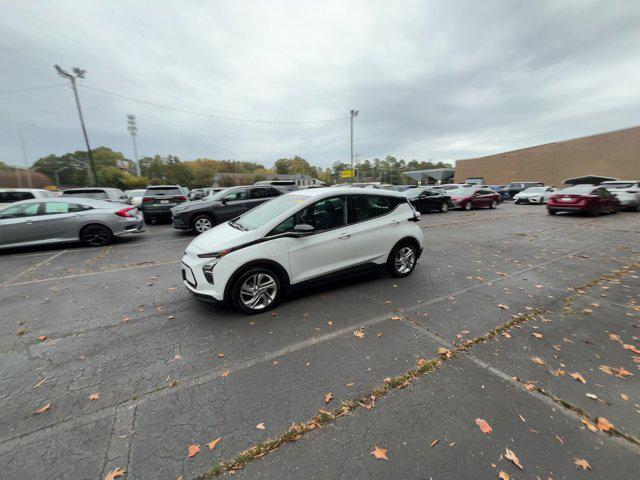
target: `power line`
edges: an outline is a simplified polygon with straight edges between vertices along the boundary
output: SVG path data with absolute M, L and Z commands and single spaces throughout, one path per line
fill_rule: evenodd
M 327 123 L 345 120 L 350 117 L 341 117 L 323 120 L 303 121 L 281 121 L 263 120 L 221 116 L 177 108 L 159 104 L 135 98 L 100 89 L 83 84 L 79 86 L 105 94 L 156 107 L 164 109 L 178 112 L 213 118 L 221 120 L 235 121 L 251 123 L 280 124 L 306 124 Z
M 12 90 L 0 91 L 0 94 L 7 94 L 24 92 L 31 91 L 48 89 L 68 85 L 65 83 L 58 83 L 60 84 L 49 85 L 47 86 L 37 87 L 18 89 Z

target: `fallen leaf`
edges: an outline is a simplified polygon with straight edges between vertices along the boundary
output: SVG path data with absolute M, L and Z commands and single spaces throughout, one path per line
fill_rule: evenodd
M 498 304 L 497 307 L 498 307 L 505 310 L 509 310 L 509 306 L 504 304 Z
M 593 310 L 588 308 L 584 308 L 582 311 L 582 313 L 586 314 L 590 314 L 593 313 Z
M 576 459 L 578 458 L 574 459 L 574 462 L 577 467 L 581 467 L 583 470 L 587 470 L 587 469 L 591 470 L 591 467 L 589 463 L 584 459 Z
M 537 333 L 533 332 L 535 333 L 532 333 L 533 336 L 539 339 L 540 339 L 544 338 L 543 334 Z
M 42 385 L 46 380 L 46 378 L 44 378 L 42 379 L 33 386 L 32 389 L 35 389 Z
M 505 472 L 501 470 L 498 475 L 498 479 L 501 480 L 510 480 L 510 476 Z
M 228 370 L 226 370 L 222 372 L 220 376 L 224 378 L 229 376 L 230 375 L 230 371 Z
M 41 414 L 45 412 L 50 409 L 51 405 L 51 403 L 47 403 L 47 404 L 41 407 L 34 412 L 37 414 Z
M 221 437 L 219 437 L 215 439 L 207 444 L 210 450 L 214 449 L 217 444 L 221 441 Z
M 545 365 L 545 364 L 544 360 L 539 357 L 531 357 L 532 362 L 539 365 Z
M 362 329 L 358 329 L 358 330 L 353 331 L 353 335 L 357 337 L 358 338 L 363 338 L 365 335 L 364 331 Z
M 430 443 L 430 447 L 433 447 L 439 443 L 439 439 L 436 439 L 434 440 Z
M 629 400 L 629 396 L 626 394 L 621 393 L 619 394 L 622 399 L 626 401 L 628 401 Z
M 333 321 L 329 320 L 327 323 L 328 326 L 333 326 Z
M 586 384 L 586 380 L 584 378 L 581 374 L 577 372 L 572 372 L 574 373 L 570 373 L 570 376 L 576 380 L 584 384 Z
M 89 395 L 89 397 L 88 397 L 90 401 L 95 401 L 99 399 L 100 397 L 100 393 L 96 392 Z
M 590 393 L 586 393 L 585 396 L 587 396 L 589 398 L 596 400 L 598 399 L 597 395 Z
M 331 392 L 330 392 L 326 394 L 324 398 L 325 403 L 330 403 L 333 398 L 333 396 Z
M 512 338 L 510 334 L 508 332 L 504 331 L 503 333 L 502 331 L 502 335 L 507 338 L 509 339 Z
M 225 356 L 225 354 L 223 353 L 219 353 L 217 354 L 218 358 L 221 358 Z
M 607 432 L 613 428 L 613 424 L 610 423 L 606 418 L 602 417 L 598 417 L 596 426 L 598 430 Z
M 392 315 L 391 320 L 395 321 L 399 321 L 402 320 L 402 317 L 398 316 L 393 316 Z
M 487 421 L 481 418 L 477 418 L 476 417 L 475 422 L 483 433 L 488 434 L 492 432 L 492 428 L 488 423 Z
M 564 372 L 566 371 L 559 369 L 555 370 L 552 370 L 551 373 L 555 376 L 557 377 L 562 376 L 566 373 Z
M 513 451 L 507 448 L 506 449 L 505 453 L 505 457 L 508 461 L 509 460 L 515 464 L 516 466 L 522 470 L 523 468 L 518 458 Z
M 629 350 L 636 354 L 640 354 L 640 350 L 635 347 L 635 346 L 628 344 L 623 344 L 623 348 L 627 350 Z
M 621 338 L 620 335 L 616 334 L 609 333 L 609 338 L 613 341 L 621 342 Z
M 370 453 L 377 459 L 389 460 L 388 459 L 387 454 L 388 450 L 377 446 L 374 446 L 374 450 Z
M 615 368 L 616 367 L 611 367 L 604 365 L 597 367 L 603 372 L 607 374 L 615 376 L 619 378 L 624 378 L 628 376 L 632 376 L 634 375 L 623 367 Z
M 46 335 L 42 335 L 38 337 L 39 342 L 40 341 L 43 341 L 47 339 L 47 336 Z M 636 352 L 639 353 L 640 353 L 640 352 Z
M 265 430 L 265 426 L 264 423 L 260 423 L 256 425 L 256 428 L 261 430 Z
M 449 358 L 453 355 L 451 351 L 451 350 L 444 347 L 440 347 L 437 349 L 437 353 L 442 356 L 446 356 L 444 357 Z
M 198 454 L 198 453 L 200 450 L 200 446 L 195 444 L 193 444 L 189 446 L 188 451 L 188 457 L 191 458 Z
M 596 425 L 594 425 L 591 421 L 586 418 L 582 418 L 581 421 L 590 431 L 594 432 L 594 433 L 598 431 Z
M 123 477 L 125 474 L 126 472 L 127 471 L 119 467 L 116 468 L 116 469 L 108 473 L 104 480 L 113 480 L 117 477 Z

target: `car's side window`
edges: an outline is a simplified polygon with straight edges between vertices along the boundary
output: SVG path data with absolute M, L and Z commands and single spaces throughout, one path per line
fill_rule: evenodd
M 282 194 L 280 191 L 272 187 L 271 187 L 267 190 L 269 190 L 269 197 L 273 197 L 278 196 Z
M 15 205 L 8 208 L 3 211 L 0 215 L 0 219 L 16 218 L 29 217 L 37 215 L 41 204 L 39 203 L 31 203 L 29 204 Z
M 229 193 L 222 198 L 223 200 L 228 201 L 246 200 L 248 197 L 248 190 L 246 189 L 238 189 Z
M 44 214 L 49 215 L 54 214 L 58 214 L 69 213 L 71 204 L 66 202 L 48 202 L 44 204 Z
M 298 223 L 303 223 L 311 225 L 317 230 L 327 230 L 340 227 L 346 225 L 346 216 L 347 212 L 345 195 L 340 195 L 321 200 L 313 204 L 298 212 L 297 217 Z
M 270 192 L 270 189 L 264 187 L 260 187 L 258 188 L 252 188 L 251 191 L 251 197 L 252 199 L 256 199 L 267 198 L 273 196 Z
M 360 195 L 356 194 L 351 196 L 352 206 L 352 218 L 349 219 L 349 223 L 355 223 L 377 217 L 389 213 L 396 207 L 398 203 L 394 198 L 380 195 Z
M 296 223 L 296 213 L 285 220 L 274 228 L 269 232 L 268 236 L 276 235 L 287 232 L 293 229 Z

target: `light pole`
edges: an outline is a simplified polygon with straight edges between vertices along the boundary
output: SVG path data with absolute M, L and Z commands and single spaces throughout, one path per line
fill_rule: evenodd
M 353 183 L 354 165 L 353 142 L 353 121 L 354 117 L 358 116 L 359 111 L 355 110 L 351 110 L 350 115 L 350 149 L 351 171 L 351 175 L 350 177 L 352 185 Z
M 138 161 L 137 145 L 136 140 L 137 130 L 135 115 L 131 114 L 127 114 L 127 129 L 131 135 L 133 141 L 134 155 L 136 167 L 136 174 L 139 178 L 140 174 L 140 167 Z
M 28 186 L 29 188 L 33 188 L 31 175 L 30 167 L 27 156 L 25 144 L 23 135 L 22 130 L 19 130 L 19 134 L 22 152 L 23 158 L 26 168 L 27 174 Z
M 96 169 L 84 122 L 79 98 L 76 85 L 76 78 L 84 78 L 86 71 L 76 67 L 73 68 L 73 74 L 66 71 L 63 68 L 56 64 L 54 67 L 59 75 L 70 80 L 74 94 L 82 130 L 86 145 L 89 157 L 92 180 L 91 179 L 92 186 L 95 186 L 97 179 Z

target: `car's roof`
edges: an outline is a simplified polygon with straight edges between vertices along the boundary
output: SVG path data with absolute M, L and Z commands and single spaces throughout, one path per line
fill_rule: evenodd
M 97 207 L 113 207 L 120 204 L 102 200 L 98 200 L 86 198 L 78 197 L 69 198 L 59 197 L 52 197 L 48 198 L 29 199 L 20 201 L 9 204 L 12 205 L 16 205 L 34 203 L 72 203 L 85 205 Z
M 43 191 L 45 192 L 49 191 L 45 189 L 31 188 L 0 188 L 1 193 L 2 192 L 32 192 L 37 191 L 41 192 Z
M 376 189 L 373 193 L 371 189 L 364 189 L 356 187 L 342 187 L 338 188 L 334 187 L 321 187 L 323 188 L 306 189 L 289 192 L 288 195 L 295 195 L 311 197 L 318 197 L 330 194 L 350 194 L 373 195 L 385 195 L 395 197 L 404 197 L 400 192 L 381 189 Z
M 88 191 L 88 192 L 97 190 L 100 191 L 107 191 L 120 190 L 120 189 L 113 187 L 76 187 L 78 188 L 73 188 L 67 189 L 63 191 L 63 194 L 67 192 L 79 192 Z
M 638 180 L 612 180 L 610 181 L 606 181 L 601 183 L 600 185 L 610 184 L 627 183 L 640 183 L 640 181 Z

